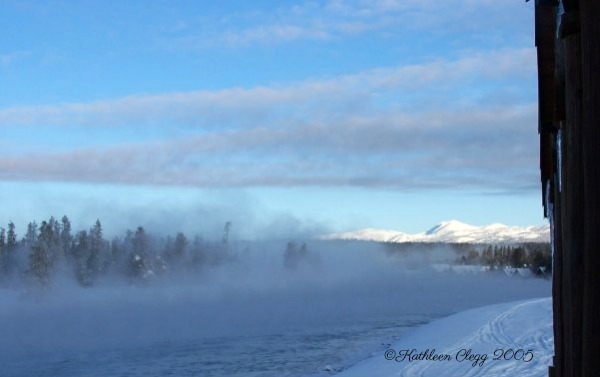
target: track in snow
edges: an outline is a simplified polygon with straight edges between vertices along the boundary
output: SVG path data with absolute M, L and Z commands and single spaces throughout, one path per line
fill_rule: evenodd
M 547 369 L 553 355 L 553 344 L 551 299 L 545 298 L 510 304 L 504 304 L 471 310 L 436 321 L 417 329 L 391 348 L 397 351 L 415 348 L 419 352 L 434 348 L 437 354 L 448 354 L 453 358 L 449 361 L 435 361 L 421 360 L 396 362 L 387 360 L 380 354 L 345 371 L 340 376 L 356 376 L 368 374 L 373 376 L 432 377 L 454 376 L 469 377 L 500 377 L 511 376 L 538 377 L 547 376 Z M 495 350 L 499 349 L 533 351 L 533 358 L 528 362 L 511 359 L 493 360 Z M 474 354 L 488 354 L 483 366 L 472 366 L 472 362 L 467 361 L 459 362 L 454 357 L 462 349 L 471 349 Z

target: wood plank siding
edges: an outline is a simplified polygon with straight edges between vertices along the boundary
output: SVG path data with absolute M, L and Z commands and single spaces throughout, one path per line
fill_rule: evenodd
M 545 216 L 550 219 L 552 226 L 553 260 L 553 296 L 555 356 L 548 375 L 559 377 L 567 376 L 580 377 L 600 376 L 600 78 L 600 2 L 593 0 L 537 0 L 535 7 L 535 39 L 538 61 L 540 165 Z

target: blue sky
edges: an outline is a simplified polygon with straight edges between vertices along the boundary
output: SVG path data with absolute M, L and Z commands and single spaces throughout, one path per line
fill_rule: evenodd
M 403 0 L 287 1 L 0 1 L 0 133 L 0 194 L 4 198 L 0 222 L 14 221 L 22 228 L 27 221 L 67 213 L 82 228 L 100 216 L 109 232 L 139 225 L 213 235 L 227 219 L 233 221 L 240 237 L 251 238 L 258 234 L 313 233 L 379 227 L 415 232 L 452 218 L 478 225 L 499 222 L 517 225 L 543 224 L 538 184 L 535 52 L 533 45 L 533 6 L 520 1 L 462 0 L 451 2 Z

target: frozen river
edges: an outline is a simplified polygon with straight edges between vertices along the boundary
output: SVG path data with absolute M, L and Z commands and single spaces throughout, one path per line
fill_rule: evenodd
M 281 267 L 281 255 L 248 252 L 232 265 L 205 271 L 197 277 L 189 277 L 134 287 L 109 283 L 86 289 L 63 283 L 43 293 L 11 288 L 0 289 L 0 376 L 22 377 L 49 376 L 309 376 L 330 375 L 374 354 L 381 353 L 409 328 L 471 307 L 550 295 L 550 284 L 547 280 L 511 278 L 489 274 L 463 275 L 439 273 L 425 267 L 411 268 L 383 253 L 345 249 L 319 252 L 318 262 L 292 271 Z

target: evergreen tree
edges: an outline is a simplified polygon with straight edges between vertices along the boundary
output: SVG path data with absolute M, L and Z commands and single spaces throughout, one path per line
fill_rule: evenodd
M 175 238 L 174 245 L 174 259 L 178 261 L 182 260 L 186 250 L 188 244 L 188 240 L 182 232 L 178 232 Z
M 28 231 L 25 242 L 29 246 L 33 253 L 37 253 L 41 256 L 36 260 L 46 260 L 42 258 L 48 258 L 48 265 L 43 267 L 43 271 L 47 270 L 51 270 L 57 265 L 59 260 L 61 260 L 61 253 L 57 231 L 58 232 L 55 219 L 51 217 L 48 222 L 44 221 L 43 220 L 39 228 L 39 233 L 36 240 L 33 239 L 38 230 L 35 221 L 28 226 Z M 38 248 L 34 248 L 35 245 Z
M 56 221 L 52 216 L 48 221 L 42 221 L 42 222 L 39 228 L 39 234 L 37 239 L 43 241 L 48 247 L 48 251 L 54 251 L 50 249 L 55 249 L 59 248 L 60 244 L 60 239 L 58 223 Z
M 52 215 L 48 221 L 47 226 L 49 250 L 51 258 L 54 264 L 65 259 L 65 255 L 62 246 L 62 242 L 60 234 L 61 232 L 61 227 L 59 223 Z
M 4 228 L 0 227 L 0 280 L 4 278 L 8 273 L 8 254 L 6 246 L 6 232 Z
M 474 264 L 478 262 L 480 257 L 479 253 L 475 250 L 473 249 L 469 249 L 467 253 L 466 259 L 469 265 L 470 264 Z
M 139 226 L 137 229 L 133 238 L 133 245 L 134 249 L 133 252 L 141 257 L 147 256 L 148 251 L 149 241 L 146 233 L 143 227 Z
M 495 267 L 495 263 L 493 251 L 491 246 L 488 246 L 482 254 L 481 258 L 484 265 L 494 268 Z
M 150 259 L 148 253 L 149 240 L 145 232 L 144 228 L 140 226 L 137 229 L 132 239 L 133 249 L 130 258 L 130 276 L 136 278 L 141 278 L 145 277 L 150 269 Z
M 3 250 L 6 246 L 6 233 L 5 228 L 1 227 L 0 228 L 0 250 Z
M 75 261 L 75 272 L 76 278 L 79 283 L 84 286 L 91 286 L 92 280 L 88 262 L 90 255 L 88 236 L 86 231 L 81 231 L 77 233 L 74 246 L 73 251 Z
M 49 253 L 44 244 L 40 243 L 31 247 L 31 253 L 29 259 L 29 272 L 33 278 L 36 283 L 43 287 L 47 287 L 50 283 L 51 269 L 51 262 Z
M 90 255 L 88 261 L 88 270 L 91 272 L 92 276 L 96 276 L 102 271 L 103 263 L 103 254 L 105 247 L 105 242 L 103 236 L 102 225 L 98 219 L 90 230 L 89 235 L 89 245 Z
M 8 230 L 6 233 L 6 245 L 3 252 L 3 260 L 4 258 L 3 267 L 5 276 L 10 276 L 16 268 L 15 256 L 13 255 L 18 245 L 17 240 L 17 235 L 15 231 L 15 225 L 11 220 L 8 224 Z
M 525 253 L 522 247 L 515 247 L 517 248 L 513 248 L 511 253 L 510 254 L 510 264 L 512 267 L 519 268 L 523 267 L 523 266 L 525 262 Z
M 118 237 L 114 237 L 110 245 L 110 264 L 111 268 L 116 269 L 122 270 L 125 262 L 125 257 L 127 254 L 125 250 L 125 245 Z
M 23 242 L 30 247 L 34 245 L 37 240 L 38 236 L 38 227 L 37 223 L 34 221 L 27 224 L 27 231 L 23 239 Z
M 17 236 L 15 230 L 15 226 L 14 224 L 11 220 L 8 225 L 7 237 L 6 241 L 7 249 L 9 252 L 15 249 L 17 245 Z
M 72 246 L 73 238 L 71 234 L 71 223 L 66 215 L 61 218 L 62 227 L 61 225 L 60 237 L 63 253 L 67 258 L 71 258 L 71 250 Z

